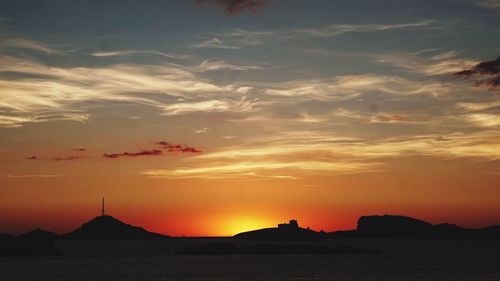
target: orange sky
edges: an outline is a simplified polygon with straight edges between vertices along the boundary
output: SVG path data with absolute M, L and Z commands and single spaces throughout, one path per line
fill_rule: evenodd
M 355 228 L 358 216 L 374 214 L 404 214 L 436 223 L 449 222 L 472 228 L 500 223 L 500 77 L 498 4 L 488 1 L 418 1 L 386 0 L 387 6 L 373 1 L 322 0 L 310 1 L 260 1 L 256 4 L 232 6 L 226 1 L 148 1 L 147 5 L 139 1 L 37 1 L 35 6 L 12 0 L 0 0 L 0 232 L 20 233 L 37 227 L 66 233 L 99 214 L 101 197 L 106 197 L 110 214 L 126 222 L 169 235 L 227 235 L 297 219 L 301 226 L 328 231 Z

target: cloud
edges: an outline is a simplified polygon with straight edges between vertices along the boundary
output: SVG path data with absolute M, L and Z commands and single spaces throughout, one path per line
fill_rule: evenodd
M 9 178 L 15 179 L 16 178 L 52 178 L 63 177 L 66 175 L 56 174 L 26 174 L 12 175 L 10 174 L 6 176 Z
M 57 156 L 49 158 L 42 158 L 35 156 L 37 155 L 34 155 L 26 157 L 27 160 L 39 160 L 58 161 L 71 161 L 83 159 L 83 157 L 81 156 L 69 155 L 71 156 Z
M 2 38 L 0 41 L 0 48 L 5 49 L 23 49 L 35 51 L 44 53 L 49 55 L 58 54 L 64 54 L 65 52 L 58 48 L 48 44 L 33 40 L 22 38 Z
M 140 173 L 151 177 L 180 178 L 199 178 L 210 179 L 276 177 L 292 175 L 296 178 L 311 175 L 338 175 L 384 171 L 388 168 L 391 159 L 400 159 L 404 157 L 433 157 L 443 159 L 465 158 L 483 161 L 492 161 L 500 159 L 500 145 L 497 141 L 500 136 L 497 130 L 486 130 L 468 134 L 461 133 L 414 135 L 386 138 L 350 138 L 337 136 L 333 134 L 319 131 L 304 132 L 300 131 L 278 132 L 271 136 L 262 136 L 249 139 L 233 146 L 219 148 L 218 150 L 185 159 L 184 164 L 175 168 L 146 170 Z
M 161 107 L 165 115 L 179 115 L 197 112 L 224 112 L 228 111 L 233 112 L 246 112 L 251 111 L 254 107 L 255 101 L 243 97 L 238 100 L 229 99 L 217 100 L 209 100 L 190 102 L 172 103 L 174 104 L 166 105 Z
M 184 59 L 190 57 L 186 55 L 181 55 L 168 53 L 164 52 L 149 50 L 122 50 L 120 51 L 107 51 L 103 52 L 103 51 L 91 53 L 90 55 L 96 57 L 121 57 L 125 56 L 144 55 L 154 55 L 163 57 L 171 59 Z
M 455 77 L 473 80 L 473 85 L 478 86 L 488 86 L 491 90 L 495 90 L 500 88 L 500 57 L 495 60 L 481 62 L 470 68 L 454 73 Z
M 358 25 L 352 24 L 333 24 L 322 28 L 306 29 L 296 29 L 292 31 L 288 32 L 288 36 L 294 36 L 301 35 L 311 37 L 333 37 L 341 35 L 347 33 L 367 33 L 380 32 L 392 30 L 405 29 L 411 29 L 429 27 L 436 22 L 433 20 L 421 20 L 423 21 L 405 23 L 393 24 L 362 24 Z
M 375 171 L 380 168 L 380 164 L 372 163 L 352 163 L 311 161 L 281 162 L 264 161 L 260 162 L 243 162 L 231 164 L 194 168 L 167 170 L 146 170 L 140 174 L 158 178 L 201 178 L 216 179 L 221 178 L 260 177 L 269 177 L 291 179 L 295 178 L 292 176 L 285 176 L 282 174 L 276 174 L 277 171 L 283 173 L 289 172 L 290 170 L 301 171 L 307 171 L 316 173 L 320 172 L 334 172 L 337 174 L 346 174 Z M 273 174 L 268 174 L 269 171 L 273 171 Z
M 185 146 L 178 144 L 174 144 L 164 141 L 160 141 L 156 143 L 162 147 L 160 148 L 166 150 L 169 152 L 173 152 L 192 153 L 201 153 L 202 151 L 198 149 L 193 147 Z
M 471 123 L 475 124 L 481 127 L 496 127 L 500 126 L 500 116 L 498 115 L 492 114 L 479 113 L 475 114 L 469 114 L 465 116 L 466 120 Z
M 85 148 L 75 148 L 71 150 L 76 151 L 83 152 L 88 150 Z
M 261 45 L 267 42 L 279 42 L 291 40 L 314 38 L 329 38 L 339 36 L 348 33 L 370 33 L 383 32 L 393 30 L 420 29 L 425 28 L 431 28 L 435 24 L 435 20 L 422 20 L 422 21 L 393 24 L 333 24 L 325 26 L 313 28 L 300 28 L 284 30 L 266 31 L 254 31 L 237 28 L 217 34 L 200 42 L 191 45 L 191 47 L 200 48 L 240 49 L 250 47 Z
M 190 66 L 182 66 L 173 64 L 153 65 L 118 64 L 96 67 L 65 67 L 49 66 L 27 58 L 18 58 L 10 56 L 0 56 L 0 74 L 9 73 L 16 73 L 15 77 L 0 76 L 0 88 L 2 95 L 0 102 L 0 127 L 19 127 L 26 123 L 43 122 L 58 120 L 68 120 L 80 122 L 84 122 L 91 117 L 85 106 L 85 102 L 123 102 L 152 107 L 162 111 L 167 115 L 172 115 L 200 110 L 206 112 L 220 112 L 234 109 L 240 111 L 251 105 L 251 100 L 238 100 L 241 96 L 235 97 L 230 95 L 242 87 L 230 85 L 218 86 L 202 76 L 203 72 L 218 70 L 240 70 L 255 69 L 255 67 L 236 65 L 221 61 L 213 62 L 206 61 Z M 185 102 L 174 102 L 174 98 L 187 100 Z M 199 96 L 206 100 L 198 101 L 192 101 Z M 224 95 L 230 96 L 227 98 L 220 98 Z M 206 99 L 212 97 L 211 101 Z
M 446 52 L 442 52 L 430 57 L 422 57 L 420 52 L 403 54 L 385 54 L 376 56 L 376 62 L 391 65 L 409 72 L 425 75 L 438 75 L 451 74 L 472 66 L 478 62 L 457 58 L 459 53 L 456 51 L 448 51 Z
M 273 83 L 265 92 L 269 95 L 273 96 L 294 97 L 306 96 L 310 98 L 313 97 L 319 100 L 335 100 L 350 99 L 358 97 L 364 93 L 375 92 L 393 95 L 407 96 L 416 95 L 423 95 L 440 96 L 450 92 L 451 89 L 445 83 L 429 81 L 423 82 L 392 75 L 363 74 L 361 75 L 339 75 L 332 79 L 304 79 Z
M 112 159 L 124 157 L 130 157 L 149 156 L 158 156 L 162 154 L 162 151 L 160 150 L 155 149 L 151 150 L 143 150 L 139 152 L 130 152 L 116 153 L 112 153 L 108 154 L 106 153 L 102 155 L 103 157 Z
M 224 9 L 225 13 L 228 15 L 235 15 L 243 12 L 247 10 L 254 12 L 263 6 L 269 0 L 195 0 L 195 2 L 202 5 L 207 3 L 218 6 Z
M 53 161 L 68 161 L 79 160 L 83 158 L 80 156 L 60 156 L 52 158 Z
M 469 2 L 475 5 L 477 5 L 485 8 L 494 9 L 500 9 L 500 0 L 470 0 Z

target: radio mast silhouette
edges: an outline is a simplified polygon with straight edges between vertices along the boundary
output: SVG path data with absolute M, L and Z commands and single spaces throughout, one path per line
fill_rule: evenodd
M 105 216 L 105 201 L 103 196 L 102 201 L 102 207 L 101 212 L 102 214 L 100 215 Z

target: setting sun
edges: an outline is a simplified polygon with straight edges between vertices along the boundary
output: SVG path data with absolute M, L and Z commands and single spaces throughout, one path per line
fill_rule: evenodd
M 277 226 L 270 219 L 266 219 L 261 217 L 244 217 L 246 216 L 240 217 L 236 216 L 225 219 L 220 219 L 219 227 L 214 229 L 219 232 L 213 235 L 220 236 L 231 236 L 243 232 L 258 229 L 272 227 Z

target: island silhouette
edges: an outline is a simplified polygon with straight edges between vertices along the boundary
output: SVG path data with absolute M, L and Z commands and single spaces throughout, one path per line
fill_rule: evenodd
M 221 237 L 223 238 L 250 241 L 278 241 L 297 242 L 318 241 L 326 239 L 403 239 L 407 238 L 424 239 L 500 239 L 500 225 L 494 225 L 483 228 L 465 228 L 452 224 L 445 223 L 434 225 L 425 221 L 406 216 L 387 215 L 378 215 L 362 216 L 358 219 L 356 229 L 330 232 L 316 231 L 309 228 L 300 227 L 297 221 L 292 219 L 287 223 L 281 223 L 275 227 L 253 230 L 239 233 L 231 237 Z M 153 240 L 175 238 L 181 239 L 186 237 L 175 237 L 148 231 L 141 227 L 125 223 L 116 218 L 105 213 L 103 200 L 102 211 L 100 215 L 84 223 L 78 228 L 66 234 L 57 234 L 46 230 L 38 229 L 16 236 L 0 233 L 0 255 L 7 256 L 34 256 L 57 255 L 62 252 L 54 245 L 53 240 Z M 370 250 L 360 249 L 347 246 L 337 248 L 299 244 L 254 244 L 243 248 L 227 243 L 210 243 L 180 250 L 177 254 L 306 254 L 359 253 L 374 252 Z
M 125 223 L 109 215 L 101 215 L 81 225 L 82 226 L 69 233 L 62 235 L 60 238 L 74 240 L 138 240 L 161 239 L 169 238 L 169 236 L 147 231 L 143 228 Z
M 317 232 L 313 230 L 299 227 L 297 220 L 290 220 L 289 223 L 278 224 L 278 226 L 273 228 L 267 228 L 256 230 L 249 231 L 240 233 L 233 236 L 234 238 L 238 238 L 242 239 L 259 241 L 269 241 L 273 240 L 284 241 L 302 241 L 321 240 L 322 236 L 320 232 Z

